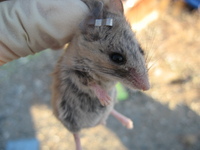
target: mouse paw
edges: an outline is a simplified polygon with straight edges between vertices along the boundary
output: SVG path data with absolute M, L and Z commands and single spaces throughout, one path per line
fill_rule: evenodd
M 110 104 L 111 102 L 111 98 L 110 97 L 106 95 L 103 97 L 102 98 L 102 94 L 101 97 L 98 97 L 100 102 L 102 106 L 106 106 Z
M 133 129 L 133 123 L 131 119 L 127 118 L 126 118 L 122 124 L 128 129 Z
M 102 106 L 106 106 L 110 104 L 112 101 L 112 100 L 105 90 L 100 87 L 99 85 L 95 84 L 91 85 L 92 87 L 92 89 L 99 100 Z

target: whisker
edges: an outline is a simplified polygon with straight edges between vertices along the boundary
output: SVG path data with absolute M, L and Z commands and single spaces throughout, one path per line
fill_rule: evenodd
M 149 72 L 149 70 L 153 68 L 155 66 L 155 62 L 154 64 L 152 63 L 151 65 L 147 67 L 147 72 Z

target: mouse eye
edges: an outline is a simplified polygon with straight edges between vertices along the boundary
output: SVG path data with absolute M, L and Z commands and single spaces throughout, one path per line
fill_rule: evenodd
M 115 63 L 121 65 L 125 64 L 126 60 L 123 55 L 122 55 L 118 53 L 113 53 L 109 55 L 110 59 Z

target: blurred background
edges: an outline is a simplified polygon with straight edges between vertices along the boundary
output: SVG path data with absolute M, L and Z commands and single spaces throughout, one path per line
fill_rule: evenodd
M 126 16 L 133 28 L 139 41 L 145 50 L 151 85 L 151 89 L 147 92 L 131 91 L 127 89 L 129 96 L 126 100 L 122 100 L 117 103 L 116 108 L 118 111 L 131 118 L 134 122 L 134 130 L 126 130 L 121 124 L 110 115 L 106 126 L 101 126 L 81 131 L 81 139 L 84 150 L 186 150 L 200 150 L 200 45 L 200 12 L 198 8 L 200 1 L 196 0 L 189 1 L 173 0 L 128 0 L 124 2 Z M 0 150 L 5 150 L 7 145 L 13 141 L 29 139 L 35 138 L 40 144 L 40 150 L 74 150 L 74 145 L 73 136 L 55 119 L 52 113 L 50 103 L 51 93 L 50 89 L 51 81 L 51 73 L 59 56 L 63 52 L 47 50 L 33 56 L 29 56 L 9 63 L 0 67 Z

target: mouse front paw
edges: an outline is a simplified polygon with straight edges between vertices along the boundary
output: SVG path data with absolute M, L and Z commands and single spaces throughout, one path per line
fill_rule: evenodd
M 102 106 L 108 106 L 111 102 L 112 101 L 110 97 L 111 96 L 106 95 L 102 95 L 98 97 L 99 100 Z
M 91 88 L 94 92 L 96 96 L 99 100 L 102 106 L 109 106 L 107 105 L 111 104 L 112 100 L 111 98 L 106 91 L 97 84 L 93 84 L 92 83 Z

